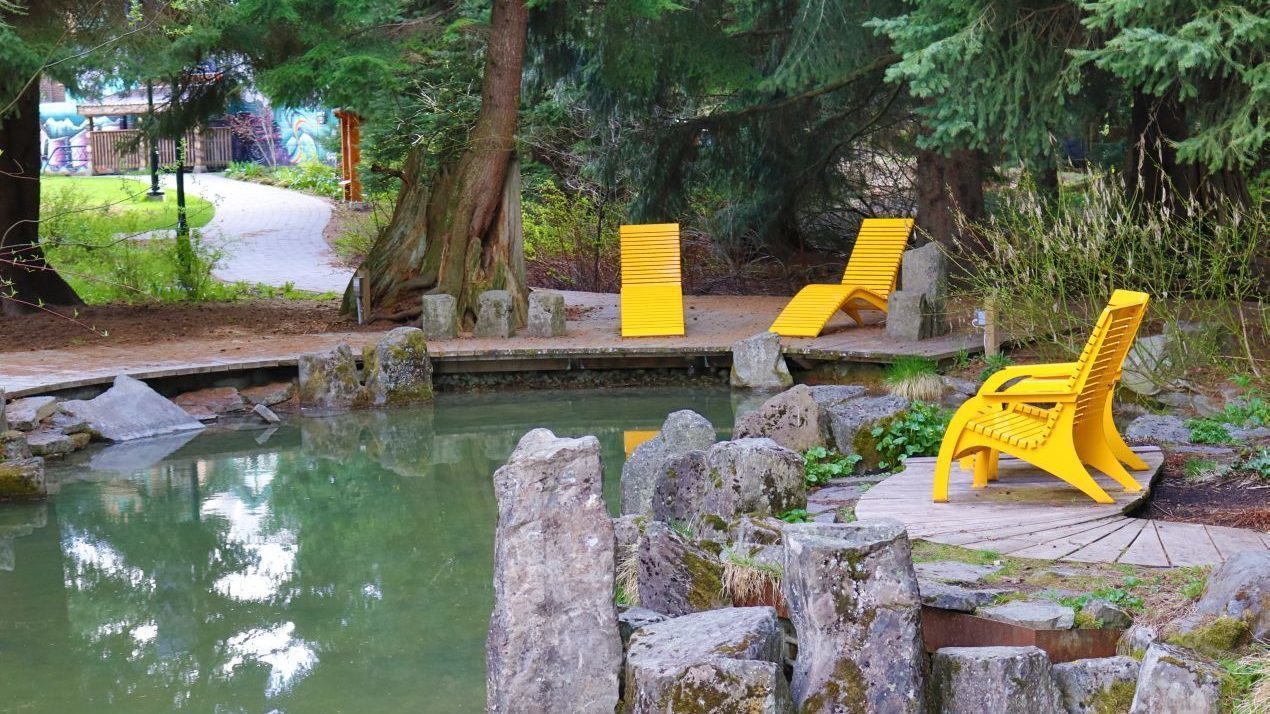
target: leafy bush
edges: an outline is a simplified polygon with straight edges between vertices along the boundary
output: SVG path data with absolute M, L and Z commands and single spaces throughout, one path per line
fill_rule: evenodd
M 567 197 L 551 180 L 544 180 L 531 191 L 526 191 L 522 205 L 525 259 L 539 278 L 557 287 L 596 291 L 615 291 L 618 285 L 619 242 L 618 235 L 620 210 L 611 208 L 605 213 L 595 199 L 584 193 Z
M 240 180 L 251 181 L 314 194 L 339 201 L 344 195 L 338 168 L 318 162 L 308 162 L 291 166 L 281 166 L 271 167 L 248 162 L 233 162 L 225 173 L 227 177 Z
M 989 377 L 1014 363 L 1004 352 L 992 355 L 985 355 L 983 358 L 985 365 L 979 376 L 981 382 L 986 381 Z
M 877 450 L 880 457 L 879 465 L 880 469 L 897 471 L 902 470 L 905 459 L 914 456 L 936 456 L 951 417 L 951 412 L 936 405 L 923 402 L 914 402 L 909 408 L 871 430 L 871 435 L 877 439 Z
M 1223 444 L 1232 443 L 1233 439 L 1225 424 L 1220 421 L 1210 418 L 1189 419 L 1185 425 L 1190 431 L 1190 438 L 1192 442 L 1199 444 Z
M 835 478 L 850 476 L 854 473 L 855 466 L 861 461 L 861 456 L 857 454 L 851 454 L 843 455 L 836 451 L 820 447 L 814 447 L 803 453 L 805 465 L 805 482 L 810 487 L 822 485 Z

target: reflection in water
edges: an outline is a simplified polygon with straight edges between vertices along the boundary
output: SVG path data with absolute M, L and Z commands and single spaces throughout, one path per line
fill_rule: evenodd
M 0 505 L 0 712 L 245 712 L 482 711 L 484 698 L 484 637 L 492 604 L 491 559 L 495 510 L 490 475 L 530 427 L 547 426 L 564 435 L 597 434 L 602 444 L 609 501 L 615 505 L 626 430 L 654 430 L 670 410 L 692 407 L 726 430 L 733 420 L 727 393 L 721 390 L 610 390 L 444 397 L 433 407 L 299 420 L 260 440 L 261 432 L 221 432 L 83 456 L 62 470 L 64 490 L 47 505 Z

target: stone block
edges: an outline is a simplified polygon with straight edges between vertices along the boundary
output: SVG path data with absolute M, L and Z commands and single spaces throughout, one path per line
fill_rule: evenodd
M 947 299 L 949 284 L 949 271 L 947 258 L 937 243 L 929 242 L 923 246 L 905 251 L 901 265 L 901 278 L 900 287 L 907 292 L 917 292 L 925 294 L 932 308 L 942 311 Z
M 253 405 L 260 405 L 271 407 L 289 400 L 295 395 L 295 383 L 291 381 L 283 381 L 254 386 L 242 389 L 240 393 L 245 400 Z
M 561 293 L 547 290 L 533 290 L 529 296 L 527 330 L 530 336 L 543 338 L 564 336 L 566 332 L 566 307 L 564 297 Z
M 783 447 L 799 453 L 816 446 L 824 446 L 827 430 L 821 421 L 822 411 L 814 396 L 813 389 L 805 385 L 798 385 L 766 400 L 760 408 L 742 415 L 737 421 L 733 431 L 734 438 L 769 438 Z
M 515 324 L 516 320 L 512 296 L 509 292 L 501 290 L 492 290 L 481 293 L 478 298 L 477 320 L 474 332 L 475 337 L 496 338 L 511 338 L 515 333 Z
M 946 714 L 1061 714 L 1063 710 L 1050 661 L 1044 651 L 1034 646 L 1021 647 L 945 647 L 935 652 L 931 659 L 933 710 Z
M 1061 694 L 1063 706 L 1068 714 L 1103 714 L 1107 710 L 1099 704 L 1111 696 L 1114 689 L 1134 689 L 1139 675 L 1139 662 L 1131 656 L 1084 659 L 1052 665 L 1055 679 Z
M 44 497 L 48 491 L 45 478 L 43 458 L 38 457 L 0 461 L 0 500 L 38 498 Z
M 793 385 L 793 379 L 781 352 L 781 337 L 773 332 L 763 332 L 737 342 L 732 345 L 732 365 L 730 375 L 730 383 L 733 388 L 742 389 L 785 389 Z
M 798 656 L 794 664 L 792 688 L 800 713 L 858 711 L 915 714 L 925 711 L 925 653 L 921 629 L 921 602 L 905 528 L 899 521 L 884 519 L 845 524 L 792 524 L 784 527 L 783 588 L 791 619 L 798 636 Z
M 459 326 L 457 312 L 457 302 L 453 296 L 446 294 L 425 294 L 422 298 L 421 327 L 427 340 L 448 340 L 457 338 Z
M 948 330 L 941 330 L 942 317 L 926 295 L 916 291 L 899 290 L 889 293 L 885 332 L 887 336 L 898 340 L 911 341 L 923 340 L 944 333 Z
M 366 405 L 366 397 L 360 381 L 352 351 L 348 344 L 341 342 L 334 348 L 326 352 L 301 355 L 298 360 L 298 384 L 297 395 L 302 407 L 336 411 L 350 409 Z
M 580 714 L 612 714 L 618 703 L 622 649 L 613 595 L 615 586 L 614 529 L 602 496 L 600 446 L 595 437 L 559 438 L 545 428 L 527 432 L 504 465 L 494 473 L 494 488 L 498 508 L 493 575 L 495 605 L 489 628 L 486 653 L 487 711 L 496 714 L 519 712 L 576 712 Z
M 634 632 L 630 642 L 625 679 L 625 714 L 695 714 L 702 711 L 717 714 L 793 714 L 793 708 L 782 667 L 784 634 L 774 609 L 766 607 L 717 609 L 650 624 Z
M 660 522 L 652 521 L 647 524 L 638 546 L 636 557 L 638 591 L 641 606 L 674 617 L 726 606 L 722 585 L 723 565 L 715 553 L 701 547 Z

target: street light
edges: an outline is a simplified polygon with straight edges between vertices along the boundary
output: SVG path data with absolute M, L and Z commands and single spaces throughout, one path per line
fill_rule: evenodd
M 157 142 L 154 135 L 153 129 L 155 117 L 154 108 L 153 85 L 152 81 L 147 81 L 147 97 L 148 111 L 152 129 L 149 136 L 150 148 L 150 163 L 151 187 L 147 195 L 151 200 L 162 200 L 164 195 L 159 185 L 159 155 Z

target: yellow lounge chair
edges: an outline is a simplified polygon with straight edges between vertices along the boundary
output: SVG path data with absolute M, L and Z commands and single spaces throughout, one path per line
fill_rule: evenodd
M 1145 293 L 1117 290 L 1103 311 L 1078 361 L 1071 363 L 1013 367 L 993 375 L 954 415 L 941 445 L 934 476 L 933 500 L 946 503 L 952 460 L 973 456 L 974 487 L 983 487 L 995 477 L 999 452 L 1010 454 L 1073 485 L 1099 503 L 1115 502 L 1094 480 L 1085 467 L 1092 466 L 1118 482 L 1126 491 L 1135 492 L 1142 488 L 1120 462 L 1138 470 L 1147 466 L 1126 446 L 1111 420 L 1110 401 L 1126 357 L 1144 315 L 1149 298 Z M 1005 387 L 1005 383 L 1022 377 L 1020 381 Z
M 643 225 L 624 225 L 620 227 L 621 261 L 621 295 L 620 299 L 621 333 L 623 337 L 649 336 L 681 336 L 685 334 L 682 289 L 679 224 L 647 224 Z
M 816 337 L 839 309 L 844 310 L 859 326 L 863 323 L 855 302 L 859 301 L 886 312 L 889 294 L 894 288 L 902 256 L 914 223 L 913 219 L 864 219 L 840 284 L 811 284 L 800 290 L 781 312 L 769 330 L 783 336 L 798 337 Z

